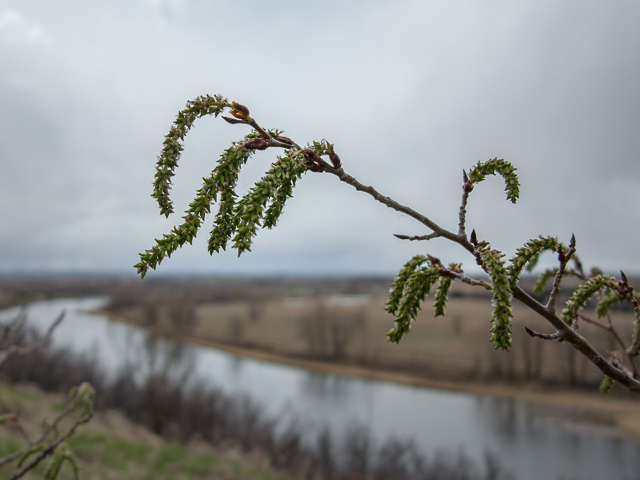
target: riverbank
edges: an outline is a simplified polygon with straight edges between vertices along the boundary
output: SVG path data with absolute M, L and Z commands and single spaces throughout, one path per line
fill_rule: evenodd
M 289 354 L 260 348 L 234 345 L 227 343 L 164 331 L 161 333 L 181 343 L 197 345 L 218 349 L 236 355 L 321 372 L 434 389 L 469 393 L 503 398 L 523 400 L 537 404 L 543 409 L 547 406 L 561 407 L 573 418 L 583 418 L 599 424 L 602 430 L 619 429 L 640 440 L 640 401 L 625 392 L 614 394 L 604 395 L 595 389 L 569 389 L 533 381 L 526 382 L 488 381 L 470 380 L 459 377 L 452 381 L 428 377 L 388 366 L 370 366 L 332 360 L 320 360 L 294 354 Z M 131 318 L 106 311 L 95 312 L 106 316 L 114 321 L 137 325 Z

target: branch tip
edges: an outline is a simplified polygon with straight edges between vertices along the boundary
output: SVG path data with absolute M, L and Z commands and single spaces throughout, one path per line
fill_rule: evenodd
M 475 229 L 473 229 L 470 236 L 469 240 L 472 245 L 477 246 L 478 243 L 477 236 Z

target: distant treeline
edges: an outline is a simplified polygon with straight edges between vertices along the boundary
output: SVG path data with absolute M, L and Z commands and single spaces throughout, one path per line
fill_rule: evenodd
M 65 297 L 78 297 L 104 295 L 114 298 L 114 307 L 145 303 L 156 298 L 167 298 L 167 295 L 196 303 L 219 302 L 283 296 L 324 295 L 339 294 L 379 294 L 386 295 L 393 277 L 349 276 L 321 277 L 267 276 L 245 277 L 221 276 L 153 276 L 143 279 L 131 276 L 83 275 L 0 275 L 0 309 L 37 300 Z
M 80 274 L 76 275 L 0 275 L 0 309 L 39 300 L 66 297 L 79 297 L 105 295 L 113 299 L 115 308 L 147 303 L 154 299 L 171 297 L 195 303 L 219 302 L 271 298 L 285 296 L 315 296 L 339 294 L 366 294 L 386 296 L 393 280 L 392 276 L 244 276 L 151 276 L 141 281 L 138 277 L 123 275 Z M 491 296 L 487 291 L 456 282 L 451 291 L 452 297 L 482 297 Z M 529 292 L 533 289 L 535 277 L 522 277 L 521 286 Z

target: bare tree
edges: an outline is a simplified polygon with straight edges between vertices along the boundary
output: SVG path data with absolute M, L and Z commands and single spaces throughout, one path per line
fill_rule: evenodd
M 396 235 L 400 240 L 425 241 L 441 237 L 458 245 L 472 257 L 490 279 L 467 277 L 460 262 L 443 265 L 435 256 L 417 255 L 405 264 L 393 283 L 386 310 L 395 316 L 395 325 L 387 335 L 389 342 L 398 343 L 410 329 L 422 301 L 435 287 L 435 316 L 444 315 L 449 290 L 454 280 L 491 291 L 494 310 L 491 321 L 490 338 L 496 349 L 508 351 L 511 346 L 512 299 L 516 299 L 545 319 L 553 328 L 552 334 L 525 329 L 531 337 L 567 343 L 591 361 L 604 375 L 601 391 L 608 391 L 615 382 L 640 395 L 639 370 L 635 360 L 640 353 L 640 303 L 626 276 L 621 272 L 618 280 L 594 268 L 586 275 L 576 253 L 576 238 L 572 236 L 567 246 L 553 237 L 541 237 L 527 241 L 508 262 L 504 260 L 505 255 L 478 236 L 475 230 L 468 234 L 466 223 L 466 204 L 473 189 L 490 174 L 504 177 L 507 200 L 515 204 L 520 194 L 520 184 L 514 168 L 509 162 L 497 158 L 478 163 L 462 175 L 462 197 L 455 229 L 443 228 L 429 217 L 382 194 L 346 173 L 333 145 L 325 140 L 315 141 L 304 148 L 277 130 L 264 130 L 251 115 L 247 107 L 217 95 L 206 95 L 189 102 L 179 113 L 164 141 L 157 165 L 153 190 L 162 214 L 168 217 L 173 208 L 169 195 L 171 181 L 183 147 L 181 143 L 196 119 L 208 115 L 218 116 L 227 109 L 232 117 L 221 117 L 229 123 L 252 127 L 250 133 L 224 151 L 210 176 L 204 178 L 203 184 L 183 217 L 184 222 L 157 241 L 155 246 L 140 255 L 140 262 L 134 266 L 142 277 L 187 242 L 191 243 L 214 201 L 220 202 L 208 244 L 210 254 L 225 249 L 230 242 L 240 255 L 251 248 L 252 240 L 260 227 L 274 227 L 298 179 L 307 172 L 326 173 L 392 209 L 407 215 L 432 232 L 426 235 Z M 281 147 L 285 151 L 248 193 L 237 202 L 235 189 L 240 169 L 255 151 Z M 541 289 L 551 280 L 552 288 L 546 302 L 537 300 L 518 285 L 522 270 L 535 268 L 539 257 L 545 250 L 557 254 L 558 266 L 542 273 L 536 288 Z M 620 302 L 631 302 L 635 313 L 634 331 L 629 339 L 623 339 L 607 318 L 609 308 Z M 600 353 L 580 332 L 579 320 L 593 323 L 616 338 L 619 349 L 609 354 Z M 557 306 L 562 281 L 567 276 L 578 277 L 581 282 L 560 311 Z M 596 310 L 600 319 L 589 319 L 580 312 L 591 298 L 599 302 Z
M 235 315 L 232 316 L 227 319 L 227 328 L 226 328 L 228 336 L 232 343 L 241 344 L 244 338 L 246 326 L 245 321 L 242 317 Z
M 0 366 L 4 363 L 8 357 L 14 354 L 24 355 L 30 353 L 36 349 L 42 348 L 48 345 L 55 330 L 63 320 L 66 312 L 63 311 L 50 326 L 42 338 L 24 339 L 29 333 L 25 328 L 27 317 L 26 311 L 23 307 L 13 320 L 5 324 L 0 323 L 0 360 Z
M 319 300 L 313 311 L 308 315 L 302 316 L 299 320 L 299 334 L 304 340 L 311 355 L 334 359 L 342 359 L 347 356 L 347 351 L 356 335 L 361 336 L 366 326 L 366 318 L 363 312 L 359 311 L 349 314 L 340 309 L 329 309 Z
M 169 303 L 167 307 L 168 312 L 167 312 L 171 327 L 171 328 L 174 333 L 186 335 L 192 334 L 197 325 L 197 321 L 195 311 L 193 304 L 185 300 L 176 300 Z

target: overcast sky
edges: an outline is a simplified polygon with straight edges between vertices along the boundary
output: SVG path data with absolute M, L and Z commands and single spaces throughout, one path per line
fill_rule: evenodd
M 467 225 L 510 257 L 516 248 L 539 234 L 557 236 L 566 243 L 574 232 L 584 264 L 640 274 L 640 3 L 635 0 L 411 1 L 364 0 L 323 2 L 236 0 L 0 0 L 0 272 L 132 272 L 139 254 L 176 223 L 224 148 L 249 130 L 214 119 L 201 119 L 188 137 L 172 190 L 177 213 L 165 220 L 150 195 L 156 157 L 176 112 L 197 95 L 218 93 L 247 106 L 262 126 L 282 129 L 300 144 L 325 138 L 334 144 L 348 173 L 449 228 L 456 229 L 463 168 L 497 156 L 516 165 L 523 186 L 517 206 L 506 201 L 501 179 L 491 178 L 472 191 Z M 276 229 L 259 233 L 252 251 L 238 259 L 235 251 L 209 257 L 205 243 L 213 218 L 208 218 L 199 239 L 161 264 L 159 273 L 294 274 L 395 273 L 413 254 L 429 252 L 447 262 L 460 260 L 472 271 L 475 263 L 466 251 L 445 241 L 403 242 L 391 234 L 429 234 L 429 230 L 326 174 L 307 173 L 299 183 Z M 277 152 L 267 151 L 254 156 L 241 175 L 240 190 L 245 192 L 269 166 Z

